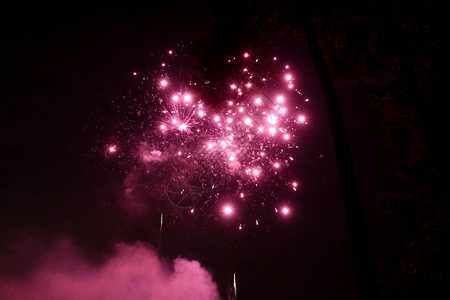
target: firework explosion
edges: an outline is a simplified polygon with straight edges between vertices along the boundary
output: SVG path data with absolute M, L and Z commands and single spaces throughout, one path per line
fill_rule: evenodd
M 127 175 L 140 173 L 139 179 L 132 180 L 125 192 L 129 194 L 135 192 L 137 180 L 151 189 L 153 199 L 171 204 L 172 210 L 186 210 L 194 216 L 211 215 L 236 222 L 236 227 L 239 231 L 252 224 L 258 227 L 268 213 L 288 217 L 292 211 L 291 202 L 299 188 L 298 180 L 293 177 L 289 168 L 298 155 L 298 137 L 296 133 L 307 123 L 301 105 L 308 101 L 296 86 L 296 77 L 289 65 L 282 64 L 276 56 L 269 59 L 254 58 L 251 53 L 244 52 L 241 57 L 231 57 L 226 61 L 236 72 L 234 77 L 225 79 L 220 87 L 212 87 L 221 94 L 212 101 L 203 95 L 202 87 L 211 87 L 212 83 L 207 80 L 196 82 L 189 76 L 186 84 L 180 77 L 176 66 L 177 51 L 169 50 L 162 58 L 158 69 L 149 75 L 141 76 L 136 72 L 131 75 L 141 78 L 143 96 L 134 99 L 129 105 L 128 122 L 121 122 L 121 136 L 117 135 L 115 142 L 105 146 L 108 157 L 124 157 L 132 166 Z M 219 105 L 210 105 L 219 101 Z

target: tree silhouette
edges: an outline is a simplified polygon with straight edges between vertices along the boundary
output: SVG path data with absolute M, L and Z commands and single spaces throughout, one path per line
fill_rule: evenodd
M 199 56 L 199 62 L 201 66 L 208 66 L 212 73 L 204 69 L 206 76 L 214 81 L 219 79 L 217 75 L 231 70 L 224 66 L 225 58 L 225 53 L 236 53 L 246 47 L 262 51 L 272 49 L 277 42 L 288 36 L 294 37 L 306 43 L 317 71 L 324 96 L 333 137 L 341 184 L 344 206 L 348 227 L 356 276 L 361 299 L 375 299 L 379 298 L 376 269 L 359 194 L 356 176 L 342 113 L 332 78 L 321 49 L 315 27 L 311 20 L 312 16 L 323 13 L 316 4 L 304 2 L 276 1 L 252 1 L 239 6 L 239 11 L 233 3 L 222 4 L 213 1 L 208 3 L 212 13 L 213 20 L 208 37 L 194 45 L 194 50 Z M 206 55 L 213 52 L 215 55 Z

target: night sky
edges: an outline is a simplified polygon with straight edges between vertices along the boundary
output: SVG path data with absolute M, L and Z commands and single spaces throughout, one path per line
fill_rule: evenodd
M 40 298 L 33 293 L 33 286 L 28 279 L 34 271 L 42 269 L 42 257 L 70 264 L 73 256 L 55 248 L 69 240 L 67 247 L 81 254 L 83 263 L 97 269 L 110 262 L 115 245 L 143 245 L 172 270 L 171 261 L 178 257 L 198 261 L 216 283 L 222 298 L 226 296 L 235 272 L 238 286 L 238 299 L 359 299 L 358 295 L 333 143 L 322 93 L 312 61 L 304 44 L 293 40 L 280 44 L 275 55 L 285 58 L 299 73 L 302 88 L 311 100 L 308 106 L 309 125 L 301 134 L 301 149 L 294 170 L 302 185 L 295 201 L 295 209 L 289 219 L 274 221 L 260 230 L 239 233 L 226 222 L 205 228 L 184 218 L 168 219 L 158 244 L 159 210 L 135 218 L 127 215 L 119 205 L 124 186 L 125 175 L 115 169 L 102 151 L 114 133 L 111 124 L 118 123 L 118 116 L 111 109 L 111 101 L 119 99 L 137 87 L 133 73 L 150 72 L 157 61 L 154 56 L 181 43 L 188 44 L 207 35 L 210 18 L 208 9 L 187 1 L 170 1 L 153 4 L 150 0 L 146 5 L 110 3 L 106 4 L 60 3 L 12 4 L 2 8 L 1 29 L 1 88 L 0 213 L 0 299 Z M 337 85 L 354 161 L 361 196 L 374 252 L 379 257 L 393 257 L 410 229 L 406 222 L 383 213 L 375 203 L 379 193 L 399 190 L 402 183 L 388 171 L 395 158 L 394 152 L 383 147 L 381 112 L 368 101 L 368 92 L 363 88 Z M 6 293 L 12 277 L 20 281 L 31 291 L 16 298 Z M 96 293 L 67 297 L 61 294 L 48 299 L 90 299 Z M 121 249 L 119 257 L 132 262 L 147 259 L 125 254 Z M 104 294 L 94 299 L 126 299 L 113 294 Z M 133 296 L 129 299 L 203 299 L 199 298 L 159 298 Z M 128 282 L 125 275 L 109 285 Z M 55 285 L 62 283 L 50 275 L 48 280 Z M 156 284 L 167 284 L 161 278 Z M 191 282 L 193 292 L 197 283 Z

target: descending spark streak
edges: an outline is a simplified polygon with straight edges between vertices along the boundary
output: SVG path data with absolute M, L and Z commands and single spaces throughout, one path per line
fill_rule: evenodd
M 160 245 L 160 241 L 162 232 L 163 222 L 163 212 L 161 212 L 160 221 L 160 227 L 159 231 L 158 242 L 157 249 L 159 249 Z
M 236 273 L 233 273 L 233 280 L 234 296 L 236 300 L 237 298 L 237 286 L 236 277 Z

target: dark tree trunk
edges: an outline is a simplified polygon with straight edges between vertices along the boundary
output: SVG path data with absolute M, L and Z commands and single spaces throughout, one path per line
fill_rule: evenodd
M 334 142 L 337 161 L 347 222 L 358 289 L 361 300 L 376 299 L 380 299 L 375 261 L 371 246 L 370 240 L 361 203 L 355 171 L 343 117 L 332 78 L 331 74 L 328 68 L 318 41 L 317 34 L 315 28 L 308 15 L 303 11 L 302 7 L 296 11 L 299 23 L 303 30 L 310 54 L 316 69 L 324 95 Z

